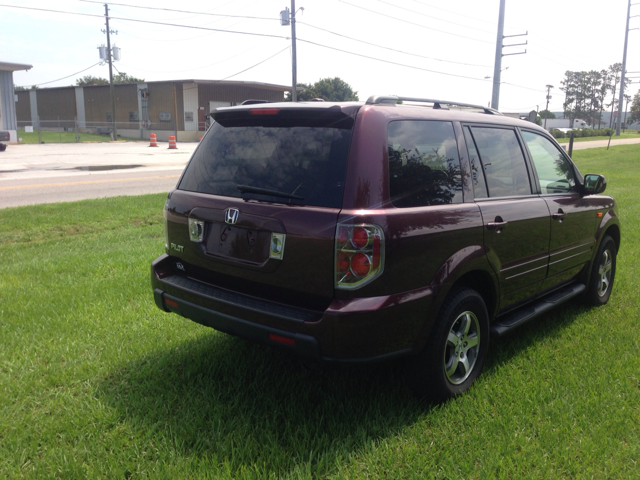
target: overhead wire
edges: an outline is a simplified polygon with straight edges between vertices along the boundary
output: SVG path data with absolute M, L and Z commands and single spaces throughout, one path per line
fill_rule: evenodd
M 404 51 L 376 44 L 331 31 L 320 27 L 315 26 L 303 21 L 296 21 L 297 24 L 301 24 L 344 38 L 368 45 L 411 56 L 432 60 L 466 66 L 488 68 L 492 68 L 492 66 L 488 65 L 471 64 L 469 63 L 459 62 L 431 57 Z
M 109 15 L 109 19 L 160 25 L 183 28 L 187 28 L 203 30 L 246 35 L 263 37 L 285 39 L 289 41 L 290 37 L 268 34 L 264 34 L 252 32 L 246 32 L 205 27 L 194 26 L 147 20 L 135 19 L 130 18 L 113 16 Z M 13 5 L 0 4 L 0 7 L 6 7 L 22 9 L 66 14 L 99 18 L 104 18 L 104 15 L 64 11 L 32 7 L 28 7 Z
M 103 62 L 97 62 L 91 66 L 84 69 L 78 72 L 72 74 L 52 81 L 44 82 L 37 84 L 32 85 L 34 86 L 40 86 L 52 83 L 69 78 L 80 73 L 82 73 L 102 63 Z
M 157 11 L 164 11 L 176 13 L 182 13 L 196 15 L 204 15 L 233 18 L 251 19 L 275 21 L 279 19 L 275 17 L 261 17 L 249 16 L 233 15 L 203 12 L 199 12 L 175 9 L 156 7 L 148 7 L 137 5 L 108 2 L 109 5 L 120 6 L 132 8 L 145 9 Z M 90 0 L 78 0 L 87 3 L 104 4 L 104 1 Z
M 478 42 L 492 44 L 496 42 L 488 41 L 476 38 L 463 35 L 457 34 L 447 31 L 423 25 L 413 22 L 392 16 L 373 10 L 357 5 L 348 2 L 344 0 L 338 0 L 338 1 L 347 5 L 367 11 L 384 17 L 389 18 L 405 23 L 441 33 L 471 40 Z
M 427 72 L 453 77 L 486 82 L 486 79 L 456 74 L 434 70 L 382 59 L 341 49 L 304 39 L 298 37 L 298 41 L 356 56 L 390 64 Z M 210 31 L 240 34 L 263 37 L 284 39 L 289 40 L 290 38 L 285 36 L 228 30 L 169 23 L 148 20 L 134 19 L 123 17 L 109 16 L 109 18 L 117 20 L 161 25 L 182 28 L 187 28 Z M 0 4 L 0 6 L 23 9 L 92 17 L 97 18 L 103 18 L 104 15 L 81 13 L 39 8 Z M 544 90 L 540 90 L 509 83 L 501 82 L 511 86 L 539 92 L 544 92 Z M 289 46 L 279 52 L 255 65 L 256 66 L 286 50 Z M 246 69 L 231 76 L 235 76 L 249 69 Z M 343 3 L 356 6 L 342 0 L 338 0 Z
M 415 14 L 447 23 L 463 27 L 467 29 L 475 30 L 483 33 L 492 35 L 496 36 L 496 33 L 462 24 L 430 15 L 414 10 L 404 7 L 395 4 L 387 1 L 382 0 L 378 0 L 378 2 Z

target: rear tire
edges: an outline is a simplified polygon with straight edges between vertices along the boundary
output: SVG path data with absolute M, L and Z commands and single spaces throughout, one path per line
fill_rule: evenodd
M 606 304 L 609 300 L 615 277 L 617 251 L 615 242 L 610 236 L 606 235 L 602 239 L 592 266 L 591 275 L 585 297 L 586 303 L 595 306 L 600 306 Z
M 409 375 L 410 385 L 416 394 L 438 403 L 467 391 L 481 373 L 488 350 L 489 342 L 489 318 L 484 300 L 478 292 L 469 288 L 460 288 L 451 292 L 445 301 L 425 347 L 411 362 Z

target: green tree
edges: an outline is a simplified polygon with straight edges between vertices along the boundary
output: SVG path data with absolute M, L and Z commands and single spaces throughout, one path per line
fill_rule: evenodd
M 630 110 L 630 114 L 628 118 L 630 123 L 640 122 L 640 89 L 634 96 Z
M 144 82 L 145 80 L 143 79 L 134 77 L 129 75 L 124 72 L 122 72 L 117 75 L 114 76 L 114 83 L 133 83 Z
M 338 77 L 322 79 L 313 84 L 309 84 L 299 83 L 298 86 L 304 89 L 297 94 L 298 101 L 308 101 L 317 98 L 321 98 L 326 101 L 355 101 L 359 100 L 356 92 L 353 91 L 350 85 Z M 291 102 L 291 94 L 287 93 L 285 100 Z
M 96 77 L 91 75 L 87 75 L 83 77 L 76 80 L 76 86 L 93 85 L 103 85 L 109 83 L 108 79 L 100 77 Z
M 544 109 L 546 110 L 541 110 L 539 113 L 540 118 L 545 119 L 555 119 L 556 117 L 556 115 L 552 112 L 548 110 Z
M 76 80 L 76 86 L 93 85 L 102 85 L 109 84 L 109 80 L 105 78 L 92 76 L 93 75 L 87 75 L 83 77 Z M 113 77 L 114 84 L 125 83 L 131 83 L 144 82 L 145 80 L 134 77 L 123 72 L 118 74 Z

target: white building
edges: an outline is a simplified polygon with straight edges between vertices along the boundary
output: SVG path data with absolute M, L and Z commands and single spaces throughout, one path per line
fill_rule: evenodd
M 32 65 L 4 62 L 0 61 L 0 131 L 9 131 L 10 137 L 9 143 L 17 143 L 18 139 L 17 134 L 17 122 L 15 106 L 16 98 L 13 85 L 13 71 L 28 70 L 32 68 Z

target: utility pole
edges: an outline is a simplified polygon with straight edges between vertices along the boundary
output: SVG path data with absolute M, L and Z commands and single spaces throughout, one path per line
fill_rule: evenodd
M 630 14 L 631 0 L 628 0 L 628 8 L 626 21 L 625 36 L 624 46 L 622 67 L 621 78 L 621 85 L 619 93 L 618 110 L 618 118 L 616 124 L 616 136 L 620 136 L 622 113 L 623 104 L 624 96 L 626 62 L 627 54 L 627 50 L 629 27 Z
M 500 82 L 501 66 L 504 33 L 504 26 L 505 4 L 506 0 L 500 0 L 498 29 L 497 34 L 493 81 L 492 99 L 491 108 L 498 110 L 499 106 Z
M 292 102 L 297 102 L 297 63 L 296 40 L 296 17 L 295 0 L 291 0 L 291 22 L 292 44 Z
M 291 25 L 292 41 L 292 91 L 291 96 L 292 102 L 297 102 L 297 64 L 296 41 L 296 19 L 295 0 L 291 0 L 291 12 L 286 6 L 284 11 L 280 11 L 281 19 L 281 26 L 286 26 Z M 302 7 L 301 10 L 305 10 Z
M 112 66 L 113 58 L 110 41 L 110 32 L 108 10 L 108 4 L 104 3 L 105 11 L 106 24 L 107 46 L 107 53 L 109 68 L 109 74 L 110 92 L 112 107 L 113 140 L 116 141 L 117 139 L 116 114 L 116 105 L 114 88 L 113 79 Z
M 527 45 L 528 41 L 524 43 L 519 44 L 503 45 L 504 38 L 507 38 L 528 35 L 528 32 L 524 34 L 505 36 L 504 31 L 505 4 L 506 0 L 500 0 L 499 18 L 496 46 L 493 81 L 493 86 L 491 108 L 498 110 L 499 108 L 499 101 L 501 77 L 501 60 L 503 56 L 526 54 L 526 48 L 524 52 L 505 54 L 502 53 L 504 47 L 511 47 L 521 45 Z
M 549 85 L 551 84 L 547 85 L 546 86 L 547 90 L 547 94 L 546 101 L 547 99 L 546 106 L 546 112 L 545 114 L 544 127 L 543 127 L 546 131 L 546 122 L 548 115 L 549 111 L 548 110 L 549 101 L 551 98 L 550 93 L 550 89 L 554 88 L 553 85 Z

